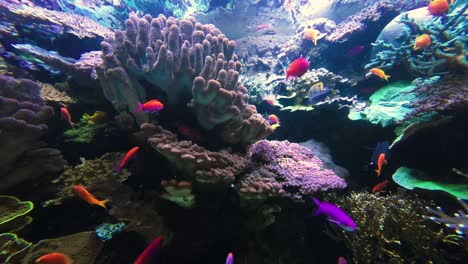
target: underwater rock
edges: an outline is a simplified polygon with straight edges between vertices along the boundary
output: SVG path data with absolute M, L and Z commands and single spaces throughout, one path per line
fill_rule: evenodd
M 377 67 L 387 70 L 396 67 L 404 66 L 411 75 L 419 77 L 423 76 L 444 75 L 450 73 L 454 73 L 463 74 L 468 69 L 468 63 L 466 59 L 466 50 L 468 42 L 464 28 L 462 25 L 466 24 L 466 12 L 468 4 L 459 1 L 452 4 L 446 16 L 442 17 L 435 17 L 429 14 L 426 7 L 409 11 L 400 15 L 394 19 L 386 26 L 377 39 L 372 51 L 371 63 L 366 65 L 366 69 Z M 414 51 L 413 48 L 415 38 L 423 34 L 429 34 L 431 41 L 430 45 L 421 51 Z
M 262 201 L 272 197 L 279 197 L 290 198 L 300 201 L 306 196 L 319 192 L 325 192 L 332 189 L 344 189 L 347 185 L 345 180 L 336 175 L 332 170 L 326 168 L 322 161 L 309 149 L 298 144 L 287 141 L 270 141 L 262 140 L 252 145 L 249 150 L 251 157 L 250 171 L 246 175 L 242 177 L 239 183 L 239 190 L 241 198 L 247 205 L 250 199 L 254 204 L 256 199 Z
M 74 264 L 86 264 L 93 263 L 103 246 L 103 243 L 97 238 L 95 232 L 90 231 L 74 234 L 52 239 L 45 239 L 34 244 L 30 247 L 27 255 L 21 260 L 20 264 L 27 264 L 34 263 L 35 260 L 45 254 L 53 252 L 59 252 L 70 256 Z
M 49 174 L 53 175 L 61 170 L 60 166 L 65 163 L 61 157 L 60 153 L 51 149 L 37 150 L 45 146 L 45 143 L 40 141 L 47 132 L 47 127 L 46 123 L 48 118 L 53 115 L 53 110 L 50 106 L 45 106 L 40 94 L 40 86 L 32 81 L 25 79 L 16 79 L 6 76 L 0 75 L 0 130 L 1 154 L 2 158 L 0 162 L 0 173 L 3 179 L 0 185 L 0 189 L 4 190 L 12 187 L 27 180 L 34 179 Z M 52 158 L 52 163 L 47 162 L 43 164 L 39 164 L 41 160 Z M 42 165 L 38 167 L 32 167 L 30 166 Z

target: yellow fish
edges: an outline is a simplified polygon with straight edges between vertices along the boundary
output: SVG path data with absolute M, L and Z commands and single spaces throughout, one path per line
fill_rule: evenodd
M 392 77 L 388 75 L 386 75 L 384 71 L 378 68 L 372 68 L 370 71 L 370 73 L 379 77 L 387 81 L 388 81 L 388 78 Z
M 318 40 L 324 37 L 327 34 L 321 34 L 321 32 L 317 30 L 312 28 L 309 28 L 304 30 L 304 37 L 307 39 L 311 40 L 314 44 L 315 45 L 317 45 L 317 40 Z
M 100 124 L 105 123 L 108 119 L 107 113 L 102 111 L 97 111 L 91 116 L 86 113 L 83 114 L 82 118 L 91 124 Z

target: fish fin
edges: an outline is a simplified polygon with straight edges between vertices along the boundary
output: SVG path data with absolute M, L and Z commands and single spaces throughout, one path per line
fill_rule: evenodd
M 313 197 L 312 198 L 314 202 L 318 207 L 317 211 L 315 212 L 314 216 L 317 216 L 321 214 L 322 213 L 323 213 L 322 209 L 321 208 L 321 204 L 319 200 Z
M 107 203 L 111 201 L 109 199 L 105 199 L 105 200 L 100 201 L 98 205 L 102 207 L 107 211 L 108 207 L 107 209 Z
M 142 105 L 139 101 L 138 104 L 138 108 L 134 111 L 137 112 L 141 112 L 143 109 L 143 103 Z
M 377 169 L 377 170 L 374 171 L 377 173 L 377 176 L 380 176 L 381 173 L 380 170 Z
M 385 75 L 384 78 L 388 83 L 389 80 L 388 79 L 392 76 L 389 75 Z
M 416 43 L 413 47 L 413 49 L 414 51 L 419 50 L 419 47 L 416 46 Z
M 327 221 L 337 224 L 341 226 L 341 223 L 338 221 L 328 218 L 327 217 Z
M 313 42 L 316 47 L 317 43 L 317 38 L 313 39 Z
M 75 123 L 71 121 L 70 122 L 70 126 L 73 127 L 75 126 Z

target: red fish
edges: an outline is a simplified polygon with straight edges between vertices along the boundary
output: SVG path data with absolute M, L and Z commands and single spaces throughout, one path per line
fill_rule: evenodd
M 388 182 L 387 178 L 386 180 L 385 178 L 383 181 L 377 184 L 372 188 L 371 192 L 374 193 L 382 191 L 387 186 Z
M 286 76 L 286 80 L 287 80 L 291 77 L 300 77 L 308 71 L 309 67 L 309 62 L 304 58 L 298 58 L 289 64 L 288 68 L 285 70 Z
M 227 256 L 225 264 L 234 264 L 234 258 L 233 253 L 229 252 Z
M 387 164 L 387 162 L 385 158 L 385 154 L 384 153 L 380 154 L 378 158 L 377 167 L 379 169 L 375 170 L 377 174 L 377 176 L 380 176 L 382 171 L 382 168 L 384 164 Z
M 268 117 L 270 124 L 277 124 L 279 123 L 279 119 L 276 115 L 272 114 L 268 116 Z
M 182 124 L 177 123 L 176 126 L 179 133 L 185 137 L 193 141 L 201 141 L 202 137 L 202 135 L 200 131 L 187 126 Z
M 449 4 L 447 0 L 434 0 L 429 3 L 428 7 L 427 7 L 430 14 L 436 16 L 440 16 L 444 14 L 448 11 L 449 7 Z
M 139 147 L 135 147 L 133 148 L 127 152 L 122 160 L 119 165 L 115 167 L 116 172 L 120 172 L 127 164 L 130 159 L 135 156 L 135 155 L 138 151 L 141 148 Z
M 164 241 L 164 237 L 160 236 L 159 236 L 151 242 L 135 261 L 133 264 L 154 264 L 154 260 L 160 252 L 159 252 L 161 248 Z
M 42 256 L 35 260 L 35 263 L 38 264 L 71 264 L 72 262 L 71 258 L 67 255 L 60 253 L 50 253 Z
M 88 203 L 92 205 L 97 205 L 102 207 L 107 210 L 106 203 L 110 201 L 108 200 L 99 200 L 94 196 L 90 193 L 88 191 L 84 186 L 78 185 L 74 185 L 72 190 L 75 195 L 76 195 Z
M 67 108 L 63 107 L 61 108 L 60 109 L 62 119 L 66 120 L 69 125 L 73 127 L 76 124 L 72 122 L 70 113 L 69 112 Z
M 139 101 L 138 104 L 138 108 L 134 111 L 137 112 L 142 112 L 140 111 L 149 112 L 157 112 L 163 109 L 164 107 L 163 103 L 156 99 L 154 99 L 142 104 Z

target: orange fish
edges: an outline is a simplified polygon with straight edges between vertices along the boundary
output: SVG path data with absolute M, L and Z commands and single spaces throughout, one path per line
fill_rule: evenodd
M 386 75 L 384 71 L 378 68 L 372 68 L 369 72 L 369 73 L 379 77 L 380 78 L 385 80 L 388 81 L 388 78 L 392 77 L 388 75 Z
M 138 103 L 138 108 L 134 111 L 136 112 L 140 112 L 142 111 L 152 113 L 158 112 L 164 108 L 164 104 L 160 101 L 156 99 L 153 99 L 143 104 L 139 102 Z
M 61 109 L 60 107 L 61 117 L 65 120 L 66 120 L 69 125 L 73 127 L 75 124 L 72 122 L 70 113 L 69 112 L 67 108 L 63 107 Z
M 72 262 L 71 258 L 67 255 L 60 253 L 50 253 L 42 256 L 37 259 L 36 259 L 35 263 L 38 264 L 71 264 Z
M 99 200 L 92 195 L 92 194 L 88 192 L 84 186 L 78 185 L 74 185 L 72 190 L 75 195 L 76 195 L 88 203 L 93 205 L 97 205 L 102 207 L 106 209 L 107 211 L 106 203 L 110 201 L 108 200 Z
M 116 172 L 120 172 L 127 164 L 130 159 L 133 158 L 140 148 L 141 147 L 134 147 L 126 153 L 120 164 L 115 168 Z
M 278 104 L 277 99 L 276 101 L 276 96 L 273 94 L 269 94 L 264 96 L 263 95 L 263 100 L 264 100 L 270 105 L 274 106 Z
M 427 8 L 430 14 L 435 16 L 439 16 L 444 14 L 448 11 L 449 7 L 449 4 L 447 0 L 434 0 L 430 2 Z
M 383 165 L 386 164 L 387 164 L 387 162 L 385 158 L 385 153 L 383 153 L 378 156 L 377 168 L 379 169 L 375 170 L 377 174 L 377 176 L 380 176 L 382 169 Z
M 314 44 L 315 45 L 317 45 L 317 41 L 325 36 L 325 34 L 321 34 L 321 32 L 317 30 L 312 28 L 307 28 L 309 29 L 304 30 L 304 37 L 307 39 L 311 40 Z
M 431 44 L 431 39 L 429 35 L 428 34 L 424 34 L 419 36 L 415 39 L 415 43 L 413 47 L 413 50 L 417 50 L 426 48 L 427 47 Z
M 374 193 L 382 191 L 387 186 L 388 182 L 387 178 L 386 180 L 385 178 L 383 181 L 377 184 L 372 188 L 371 192 Z
M 268 118 L 270 122 L 270 124 L 277 124 L 279 123 L 279 119 L 276 115 L 272 114 L 268 116 Z

